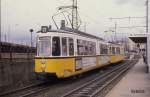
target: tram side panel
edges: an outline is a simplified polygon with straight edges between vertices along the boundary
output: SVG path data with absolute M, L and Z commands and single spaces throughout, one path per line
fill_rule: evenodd
M 124 59 L 124 52 L 123 47 L 117 47 L 113 46 L 112 45 L 111 50 L 110 63 L 115 63 L 120 61 Z
M 66 58 L 61 58 L 57 59 L 59 58 L 53 59 L 54 58 L 50 59 L 35 59 L 35 72 L 39 74 L 42 73 L 46 75 L 44 76 L 54 74 L 59 78 L 67 77 L 79 74 L 83 72 L 89 71 L 90 70 L 96 68 L 97 64 L 97 60 L 96 56 L 91 56 L 93 57 L 89 56 L 91 57 L 82 57 Z
M 45 62 L 42 62 L 43 59 L 35 59 L 35 72 L 39 73 L 42 72 L 40 73 L 44 72 L 46 75 L 46 73 L 50 75 L 51 74 L 55 74 L 59 79 L 59 77 L 63 77 L 69 75 L 75 71 L 75 65 L 74 67 L 75 63 L 75 58 L 60 58 L 62 59 L 58 58 L 60 59 L 56 58 L 52 58 L 54 59 L 45 59 Z
M 117 55 L 119 56 L 113 55 L 115 56 L 110 56 L 104 55 L 106 56 L 100 56 L 82 57 L 66 58 L 55 58 L 39 59 L 35 59 L 35 72 L 39 74 L 42 73 L 44 73 L 46 78 L 46 75 L 50 75 L 53 74 L 59 78 L 63 78 L 68 77 L 75 75 L 80 74 L 87 71 L 97 68 L 99 68 L 106 65 L 109 65 L 110 64 L 109 60 L 110 62 L 109 58 L 111 59 L 111 63 L 121 61 L 122 55 Z
M 108 65 L 110 60 L 110 56 L 108 55 L 102 55 L 100 56 L 99 57 L 99 65 Z

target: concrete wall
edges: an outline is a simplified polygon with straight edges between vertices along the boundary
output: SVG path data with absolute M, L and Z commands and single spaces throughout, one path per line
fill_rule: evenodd
M 4 59 L 6 60 L 2 59 L 4 60 L 1 59 L 0 62 L 0 87 L 12 85 L 22 83 L 27 82 L 33 79 L 34 79 L 33 74 L 34 61 L 30 59 L 31 60 L 12 60 Z

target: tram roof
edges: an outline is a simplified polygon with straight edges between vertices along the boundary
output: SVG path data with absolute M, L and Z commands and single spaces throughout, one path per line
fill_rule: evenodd
M 86 33 L 79 30 L 74 29 L 76 30 L 66 27 L 62 28 L 61 29 L 63 30 L 76 33 L 81 35 L 90 37 L 102 40 L 104 40 L 104 39 L 91 34 Z
M 52 29 L 47 32 L 57 32 L 66 33 L 64 32 L 69 33 L 71 33 L 69 32 L 74 33 L 85 36 L 98 39 L 104 41 L 104 39 L 91 34 L 86 33 L 79 30 L 74 29 L 66 27 L 63 28 L 55 30 L 52 30 Z M 39 30 L 39 32 L 40 32 L 40 31 Z

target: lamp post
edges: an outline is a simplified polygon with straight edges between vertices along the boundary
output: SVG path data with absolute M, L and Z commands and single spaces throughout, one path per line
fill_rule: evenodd
M 150 38 L 150 37 L 148 33 L 149 33 L 148 30 L 149 32 L 148 25 L 149 27 L 148 23 L 149 19 L 149 14 L 148 16 L 149 12 L 148 13 L 149 9 L 148 11 L 149 5 L 149 0 L 146 0 L 146 33 L 147 37 L 146 50 L 146 64 L 149 65 L 147 69 L 148 72 L 149 70 L 149 77 L 150 75 L 150 57 L 149 59 L 150 55 L 150 51 L 148 50 L 150 47 L 149 43 L 148 45 Z
M 115 30 L 114 28 L 115 32 L 114 30 L 115 34 L 115 39 L 114 39 L 117 43 L 117 22 L 115 22 Z
M 33 40 L 32 35 L 34 30 L 32 29 L 30 29 L 31 34 L 31 38 L 30 43 L 31 41 L 31 47 L 33 47 Z

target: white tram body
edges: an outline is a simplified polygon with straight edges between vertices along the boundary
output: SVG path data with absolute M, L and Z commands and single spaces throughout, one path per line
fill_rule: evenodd
M 80 74 L 87 71 L 102 67 L 103 66 L 109 65 L 109 64 L 118 62 L 124 59 L 124 50 L 123 46 L 117 44 L 113 44 L 105 42 L 103 39 L 80 31 L 71 31 L 57 30 L 53 30 L 49 31 L 45 30 L 45 32 L 39 31 L 37 34 L 37 54 L 35 58 L 35 70 L 34 70 L 36 75 L 39 76 L 45 77 L 53 75 L 57 77 L 58 78 L 64 78 Z

